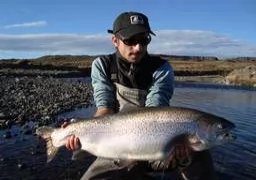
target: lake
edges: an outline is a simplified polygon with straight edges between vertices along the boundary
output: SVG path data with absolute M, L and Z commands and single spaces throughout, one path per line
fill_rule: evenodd
M 251 180 L 256 179 L 256 98 L 256 89 L 252 90 L 228 86 L 222 86 L 202 84 L 182 83 L 177 83 L 173 97 L 169 104 L 172 106 L 190 107 L 212 113 L 223 117 L 235 123 L 237 127 L 235 131 L 237 138 L 235 142 L 214 148 L 212 151 L 215 165 L 219 179 L 224 180 L 228 179 L 233 180 Z M 93 159 L 84 162 L 77 162 L 66 160 L 70 158 L 70 152 L 64 149 L 62 152 L 66 156 L 58 157 L 57 160 L 49 164 L 45 164 L 45 150 L 37 145 L 35 140 L 18 140 L 17 139 L 0 142 L 0 180 L 9 179 L 13 180 L 18 179 L 79 179 Z M 91 117 L 95 111 L 95 107 L 91 107 L 86 109 L 78 109 L 74 111 L 66 113 L 60 115 L 60 118 L 70 118 Z M 28 138 L 33 139 L 33 137 Z
M 218 147 L 213 150 L 213 154 L 216 165 L 218 171 L 228 175 L 229 179 L 256 179 L 256 131 L 255 133 L 256 125 L 256 91 L 217 88 L 215 89 L 210 89 L 206 87 L 202 88 L 177 88 L 170 105 L 190 107 L 202 110 L 222 116 L 236 124 L 236 131 L 237 138 L 235 142 L 233 143 Z

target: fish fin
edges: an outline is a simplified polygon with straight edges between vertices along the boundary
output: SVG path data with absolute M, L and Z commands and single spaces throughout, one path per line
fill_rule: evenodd
M 71 160 L 76 160 L 83 159 L 89 156 L 90 154 L 86 151 L 80 149 L 78 150 L 77 150 L 73 152 Z
M 54 128 L 45 126 L 41 127 L 40 127 L 36 130 L 36 134 L 43 138 L 46 142 L 47 158 L 47 163 L 51 161 L 55 156 L 59 149 L 58 147 L 54 147 L 54 144 L 53 146 L 51 135 L 54 130 Z
M 136 163 L 137 162 L 133 160 L 119 159 L 115 159 L 114 162 L 114 164 L 120 168 L 120 169 L 125 167 L 132 168 Z
M 50 137 L 46 139 L 47 154 L 47 163 L 51 161 L 52 161 L 52 160 L 56 155 L 59 149 L 59 148 L 54 147 L 52 141 L 52 140 Z
M 113 159 L 98 157 L 90 166 L 85 173 L 81 179 L 86 180 L 90 177 L 95 177 L 108 172 L 113 172 L 119 170 L 120 170 L 127 167 L 126 165 L 130 165 L 128 162 L 128 164 L 121 160 L 117 159 Z M 117 164 L 120 163 L 119 165 Z M 134 160 L 133 162 L 135 162 Z

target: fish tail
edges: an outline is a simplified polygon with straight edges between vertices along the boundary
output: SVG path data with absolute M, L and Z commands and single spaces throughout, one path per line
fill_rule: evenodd
M 51 135 L 54 130 L 54 128 L 50 127 L 43 126 L 43 127 L 38 128 L 36 132 L 36 134 L 43 138 L 46 142 L 47 158 L 47 163 L 51 161 L 52 161 L 52 160 L 56 155 L 59 149 L 60 148 L 56 147 L 53 145 Z

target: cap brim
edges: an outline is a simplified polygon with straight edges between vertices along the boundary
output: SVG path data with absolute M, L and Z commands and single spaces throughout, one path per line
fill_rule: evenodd
M 154 33 L 150 30 L 147 29 L 143 26 L 134 26 L 124 29 L 121 30 L 117 33 L 121 35 L 123 39 L 128 39 L 133 36 L 141 33 L 145 33 L 147 32 L 155 36 L 156 36 L 155 33 Z M 114 34 L 113 30 L 108 30 L 108 33 Z
M 114 34 L 113 30 L 107 30 L 108 33 Z

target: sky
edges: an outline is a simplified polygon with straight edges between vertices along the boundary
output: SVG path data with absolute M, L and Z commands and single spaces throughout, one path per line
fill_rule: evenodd
M 111 53 L 115 50 L 111 41 L 111 34 L 106 33 L 108 29 L 112 29 L 113 22 L 120 13 L 127 11 L 135 11 L 143 13 L 148 16 L 150 25 L 152 30 L 157 36 L 152 37 L 152 41 L 147 48 L 150 53 L 158 53 L 171 55 L 214 56 L 220 58 L 226 58 L 246 56 L 252 57 L 256 57 L 256 0 L 158 0 L 156 1 L 150 0 L 48 0 L 0 0 L 0 59 L 9 59 L 14 58 L 23 59 L 36 58 L 47 55 L 94 55 Z

